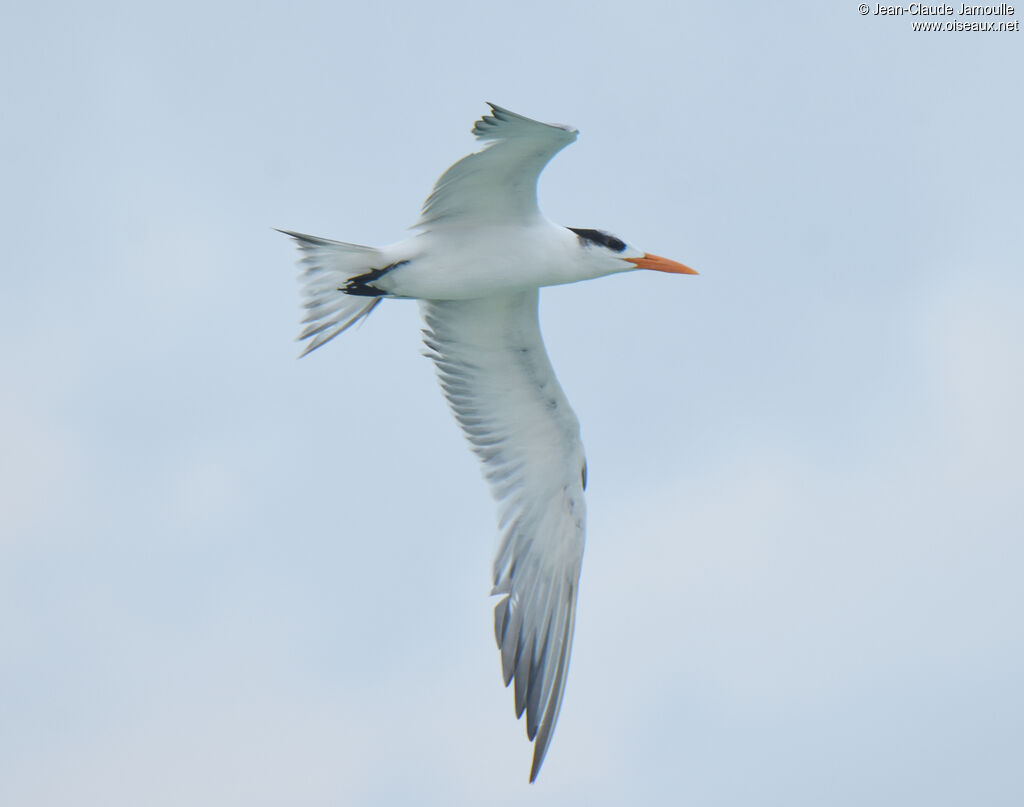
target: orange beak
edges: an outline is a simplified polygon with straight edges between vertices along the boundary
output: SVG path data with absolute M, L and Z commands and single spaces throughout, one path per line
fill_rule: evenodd
M 640 258 L 626 258 L 625 260 L 635 264 L 638 268 L 655 270 L 670 273 L 697 275 L 698 273 L 691 268 L 675 261 L 652 254 L 646 254 Z

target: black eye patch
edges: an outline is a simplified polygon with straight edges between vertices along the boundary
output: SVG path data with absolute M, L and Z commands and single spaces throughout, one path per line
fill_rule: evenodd
M 626 246 L 625 242 L 610 234 L 599 230 L 592 229 L 572 228 L 567 228 L 576 233 L 582 243 L 590 242 L 604 247 L 616 252 L 623 252 Z

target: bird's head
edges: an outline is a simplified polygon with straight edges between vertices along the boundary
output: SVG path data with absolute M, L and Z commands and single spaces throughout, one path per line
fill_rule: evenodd
M 606 267 L 605 274 L 638 269 L 649 269 L 671 273 L 697 275 L 696 270 L 675 261 L 645 252 L 634 247 L 617 237 L 605 231 L 592 229 L 567 228 L 577 235 L 580 248 L 584 250 L 589 262 L 600 263 Z

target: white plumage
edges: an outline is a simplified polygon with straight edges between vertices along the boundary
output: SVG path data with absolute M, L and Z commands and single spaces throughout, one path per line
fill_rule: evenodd
M 516 715 L 526 712 L 528 737 L 537 741 L 531 781 L 539 770 L 561 705 L 572 638 L 576 596 L 585 536 L 584 457 L 578 422 L 556 378 L 543 345 L 537 320 L 538 290 L 475 300 L 431 301 L 420 304 L 428 328 L 424 338 L 437 367 L 439 381 L 458 422 L 484 466 L 484 473 L 499 504 L 500 547 L 494 565 L 492 594 L 504 595 L 495 610 L 495 631 L 506 685 L 514 679 Z
M 493 569 L 493 594 L 502 596 L 495 609 L 495 630 L 505 683 L 513 683 L 517 717 L 526 712 L 527 735 L 535 744 L 530 780 L 534 781 L 544 759 L 560 709 L 569 662 L 586 523 L 584 495 L 586 469 L 578 422 L 555 376 L 544 347 L 538 324 L 538 288 L 643 268 L 694 275 L 686 266 L 640 251 L 606 232 L 560 227 L 543 218 L 536 199 L 537 178 L 549 159 L 578 136 L 576 129 L 537 122 L 491 104 L 492 113 L 476 123 L 472 131 L 487 147 L 458 161 L 440 177 L 424 205 L 416 236 L 383 248 L 371 248 L 286 231 L 301 247 L 307 325 L 299 337 L 309 340 L 304 354 L 317 348 L 369 314 L 384 297 L 419 299 L 426 327 L 424 339 L 448 403 L 478 458 L 499 506 L 500 545 Z

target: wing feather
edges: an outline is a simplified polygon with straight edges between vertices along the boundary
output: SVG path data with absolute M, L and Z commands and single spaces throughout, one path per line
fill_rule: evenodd
M 423 336 L 445 394 L 457 421 L 481 461 L 499 507 L 500 545 L 494 562 L 492 593 L 501 597 L 495 608 L 495 632 L 506 686 L 514 681 L 515 712 L 521 717 L 525 710 L 527 735 L 535 744 L 530 780 L 537 778 L 560 710 L 571 649 L 577 589 L 585 537 L 585 507 L 581 477 L 584 460 L 578 422 L 558 382 L 544 348 L 537 317 L 538 291 L 532 291 L 476 300 L 420 302 L 427 327 Z
M 534 219 L 540 215 L 537 200 L 537 180 L 544 167 L 556 153 L 576 139 L 578 131 L 570 127 L 540 123 L 490 103 L 492 114 L 483 116 L 473 127 L 473 134 L 486 143 L 484 148 L 457 161 L 439 178 L 424 204 L 421 217 L 414 227 L 434 228 L 453 219 L 461 225 L 494 222 L 506 223 L 518 219 Z

